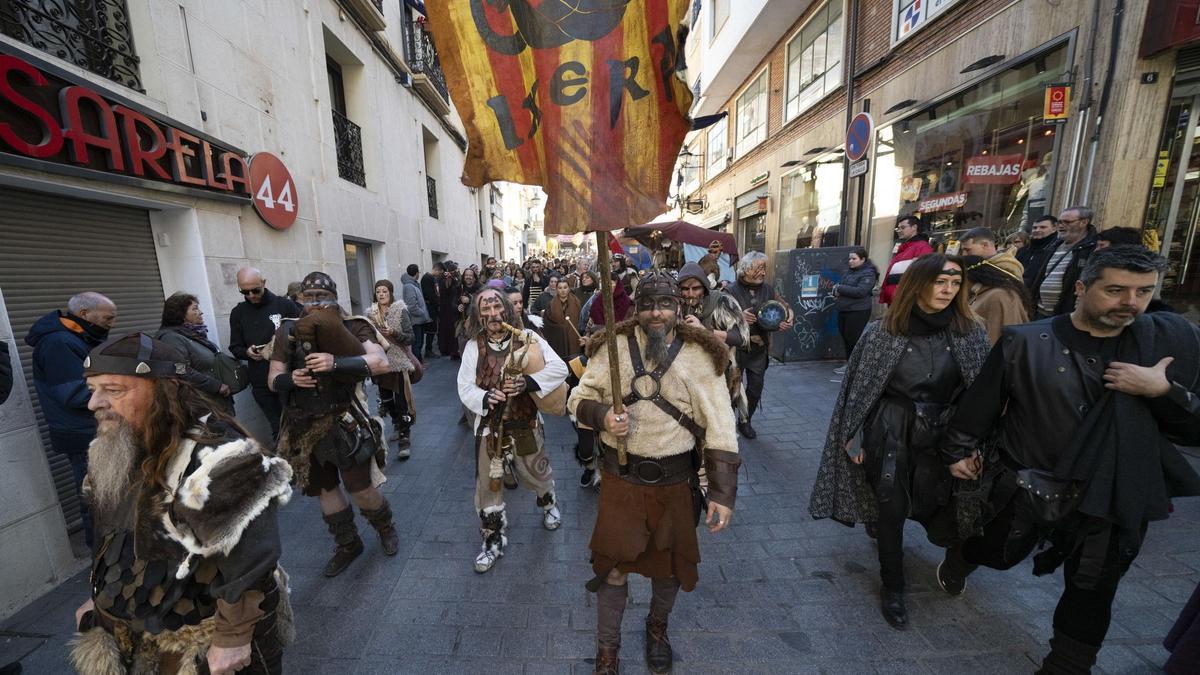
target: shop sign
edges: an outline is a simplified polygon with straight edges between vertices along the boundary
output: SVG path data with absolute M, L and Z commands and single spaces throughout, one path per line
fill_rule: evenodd
M 1169 151 L 1160 151 L 1156 164 L 1153 182 L 1153 188 L 1164 188 L 1169 168 Z
M 926 213 L 951 210 L 962 208 L 967 203 L 968 193 L 964 191 L 946 194 L 939 194 L 918 202 L 917 210 L 922 213 Z
M 1008 185 L 1016 183 L 1020 181 L 1024 159 L 1024 155 L 1020 154 L 989 156 L 985 155 L 972 157 L 966 161 L 964 171 L 964 183 Z
M 766 181 L 769 176 L 769 171 L 768 171 L 753 177 L 750 181 L 750 186 L 755 186 Z
M 253 204 L 268 224 L 282 230 L 294 223 L 297 205 L 294 181 L 280 160 L 272 155 L 259 163 L 261 170 L 256 181 L 245 153 L 202 132 L 172 120 L 129 99 L 49 63 L 0 43 L 0 163 L 105 181 L 135 185 Z
M 893 4 L 893 43 L 902 41 L 918 30 L 922 28 L 951 6 L 956 4 L 961 0 L 901 0 Z
M 866 174 L 869 168 L 869 159 L 861 159 L 861 160 L 854 162 L 849 165 L 848 174 L 851 178 L 857 177 Z
M 1071 91 L 1071 86 L 1067 84 L 1054 84 L 1046 86 L 1044 97 L 1044 107 L 1043 118 L 1046 123 L 1065 123 L 1069 117 L 1069 103 Z

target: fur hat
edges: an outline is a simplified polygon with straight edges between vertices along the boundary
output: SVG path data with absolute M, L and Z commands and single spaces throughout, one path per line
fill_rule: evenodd
M 670 274 L 659 270 L 653 270 L 639 282 L 635 292 L 635 301 L 642 298 L 664 296 L 680 299 L 681 295 L 678 284 Z

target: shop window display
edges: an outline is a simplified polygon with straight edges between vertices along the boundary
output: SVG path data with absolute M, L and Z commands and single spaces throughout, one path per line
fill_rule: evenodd
M 966 229 L 986 225 L 1002 236 L 1028 227 L 1049 208 L 1059 127 L 1042 119 L 1045 86 L 1066 78 L 1067 50 L 1064 45 L 1009 68 L 879 131 L 875 155 L 875 183 L 872 210 L 872 244 L 877 246 L 890 240 L 892 224 L 899 215 L 917 214 L 931 224 L 933 244 L 953 244 Z
M 841 201 L 843 185 L 843 161 L 840 157 L 820 159 L 782 177 L 780 213 L 780 225 L 776 249 L 821 247 L 838 245 L 841 234 Z

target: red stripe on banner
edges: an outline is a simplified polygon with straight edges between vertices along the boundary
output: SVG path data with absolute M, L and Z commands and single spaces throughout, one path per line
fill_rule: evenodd
M 624 24 L 593 43 L 593 55 L 591 67 L 594 103 L 592 111 L 591 143 L 593 163 L 591 203 L 593 218 L 587 230 L 611 230 L 629 226 L 629 200 L 624 163 L 625 137 L 620 119 L 610 127 L 611 75 L 609 60 L 623 61 Z
M 524 174 L 534 180 L 541 174 L 540 161 L 536 146 L 532 139 L 527 138 L 532 125 L 532 119 L 529 112 L 521 106 L 528 92 L 519 55 L 509 56 L 501 54 L 489 48 L 486 50 L 493 74 L 499 89 L 496 93 L 506 98 L 518 138 L 524 141 L 515 151 Z M 515 31 L 509 12 L 498 12 L 485 2 L 485 10 L 492 26 L 505 26 Z M 483 113 L 494 114 L 488 107 Z

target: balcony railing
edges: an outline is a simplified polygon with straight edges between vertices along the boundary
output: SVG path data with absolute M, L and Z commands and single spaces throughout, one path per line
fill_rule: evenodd
M 439 218 L 436 184 L 436 180 L 432 177 L 426 176 L 427 197 L 428 203 L 429 216 L 436 219 Z
M 338 170 L 338 174 L 341 178 L 366 188 L 365 173 L 363 161 L 361 131 L 360 127 L 335 110 L 333 114 L 334 128 Z
M 0 32 L 42 51 L 137 91 L 144 91 L 140 80 L 139 61 L 134 48 L 129 15 L 125 0 L 0 0 Z
M 404 25 L 405 38 L 404 49 L 406 62 L 414 73 L 427 76 L 444 100 L 449 100 L 445 76 L 441 68 L 439 59 L 431 38 L 429 34 L 419 22 L 409 22 Z

